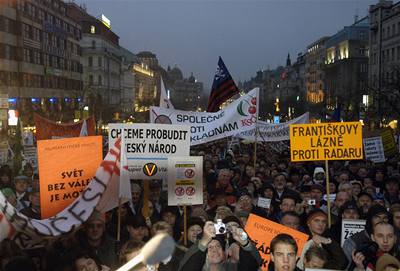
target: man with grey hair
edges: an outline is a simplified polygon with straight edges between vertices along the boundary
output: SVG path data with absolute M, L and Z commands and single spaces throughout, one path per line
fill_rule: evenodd
M 130 202 L 129 203 L 130 209 L 131 209 L 133 214 L 135 215 L 139 213 L 140 213 L 141 205 L 141 200 L 142 190 L 139 184 L 132 182 L 131 183 L 131 194 L 132 198 Z

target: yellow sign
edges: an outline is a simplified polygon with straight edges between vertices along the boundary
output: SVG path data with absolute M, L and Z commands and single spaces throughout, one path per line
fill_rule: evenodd
M 296 124 L 290 125 L 290 144 L 291 162 L 326 160 L 346 160 L 363 159 L 362 126 L 360 122 L 339 122 L 337 123 L 303 124 Z

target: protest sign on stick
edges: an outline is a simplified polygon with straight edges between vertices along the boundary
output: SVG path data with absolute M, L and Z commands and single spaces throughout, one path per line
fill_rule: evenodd
M 302 124 L 296 124 L 290 125 L 290 146 L 291 160 L 292 162 L 315 161 L 320 161 L 325 160 L 326 188 L 326 193 L 329 198 L 330 195 L 330 188 L 329 183 L 330 174 L 328 160 L 346 160 L 363 159 L 362 124 L 359 122 L 339 122 L 337 123 Z M 328 226 L 331 226 L 330 200 L 327 201 L 328 213 Z
M 92 136 L 88 137 L 79 137 L 62 139 L 46 140 L 38 140 L 38 160 L 40 184 L 40 194 L 41 214 L 42 218 L 47 218 L 56 214 L 65 208 L 76 199 L 89 183 L 95 174 L 102 161 L 102 136 Z

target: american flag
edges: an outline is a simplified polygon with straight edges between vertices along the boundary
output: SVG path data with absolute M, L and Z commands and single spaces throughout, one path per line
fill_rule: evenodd
M 209 97 L 207 111 L 210 112 L 215 112 L 219 111 L 219 106 L 227 100 L 233 96 L 239 93 L 239 90 L 236 85 L 232 78 L 221 57 L 219 57 L 218 66 L 215 74 L 211 92 Z

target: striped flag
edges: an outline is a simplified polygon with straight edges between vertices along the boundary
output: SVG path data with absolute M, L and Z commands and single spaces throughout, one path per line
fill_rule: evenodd
M 208 103 L 207 112 L 215 112 L 219 111 L 219 106 L 227 100 L 233 96 L 239 93 L 239 90 L 236 85 L 232 78 L 221 57 L 219 57 L 218 66 L 215 75 Z

